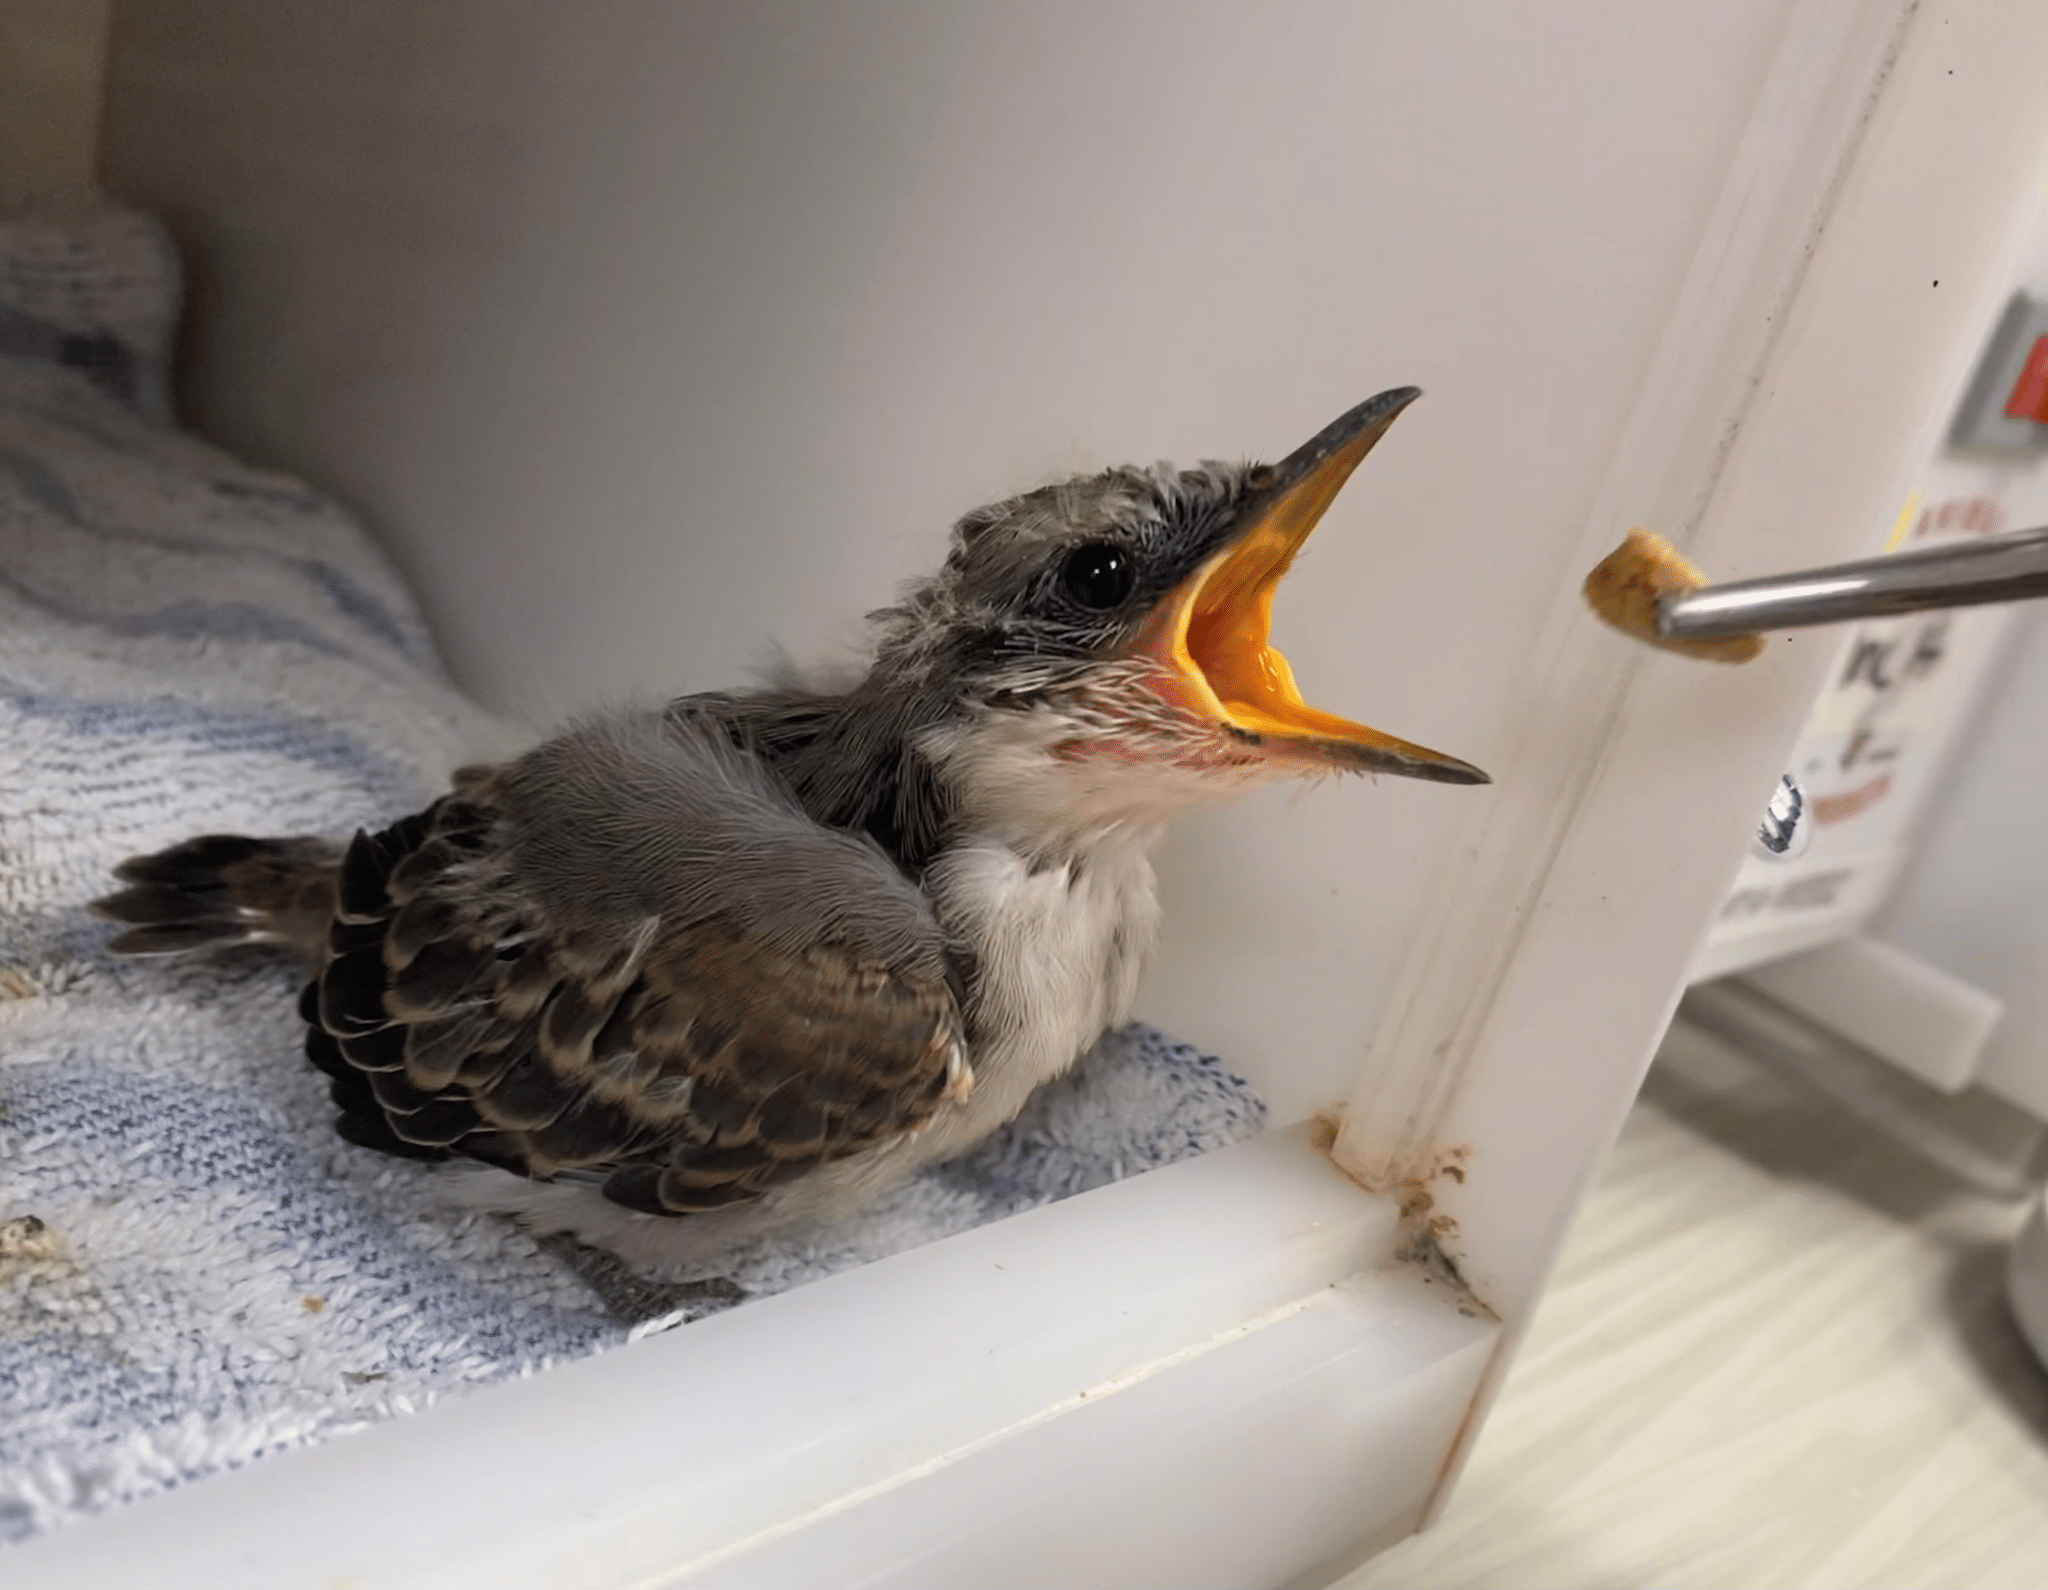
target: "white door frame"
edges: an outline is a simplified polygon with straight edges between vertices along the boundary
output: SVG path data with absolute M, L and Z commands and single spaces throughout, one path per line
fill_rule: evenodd
M 1340 1162 L 1366 1186 L 1402 1195 L 1415 1239 L 1430 1238 L 1507 1328 L 1437 1499 L 1440 1507 L 1530 1317 L 1572 1216 L 1624 1116 L 1677 1000 L 1698 941 L 1719 905 L 1833 653 L 1828 632 L 1777 641 L 1763 660 L 1738 670 L 1637 648 L 1589 621 L 1575 588 L 1559 591 L 1530 672 L 1524 735 L 1498 773 L 1501 795 L 1448 862 L 1429 928 L 1419 936 L 1374 1038 L 1336 1145 Z M 1586 571 L 1635 524 L 1659 529 L 1719 579 L 1865 556 L 1878 550 L 1946 416 L 1941 407 L 1993 321 L 2042 183 L 2048 147 L 2048 7 L 2035 0 L 1808 0 L 1795 13 L 1582 540 L 1576 566 Z

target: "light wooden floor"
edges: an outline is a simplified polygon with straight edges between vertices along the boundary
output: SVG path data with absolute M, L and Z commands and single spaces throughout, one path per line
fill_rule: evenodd
M 2020 1212 L 1965 1193 L 1891 1141 L 1704 1036 L 1675 1030 L 1569 1243 L 1560 1270 L 1456 1497 L 1435 1530 L 1390 1550 L 1341 1583 L 1345 1590 L 1468 1586 L 1569 1590 L 1759 1587 L 2048 1587 L 2048 1376 L 2028 1354 L 2004 1308 L 2002 1247 Z

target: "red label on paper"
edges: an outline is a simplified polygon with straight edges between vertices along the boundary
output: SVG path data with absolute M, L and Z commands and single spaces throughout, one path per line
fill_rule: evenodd
M 2003 412 L 2009 418 L 2048 423 L 2048 336 L 2042 336 L 2035 341 L 2020 375 L 2006 402 Z

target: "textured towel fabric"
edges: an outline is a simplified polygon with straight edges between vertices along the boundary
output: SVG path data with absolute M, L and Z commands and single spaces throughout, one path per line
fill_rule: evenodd
M 417 809 L 461 759 L 507 748 L 502 733 L 447 685 L 408 593 L 349 518 L 295 479 L 250 468 L 153 418 L 175 305 L 174 256 L 149 222 L 104 208 L 57 220 L 0 218 L 0 1541 L 422 1405 L 453 1387 L 540 1367 L 1253 1134 L 1264 1109 L 1222 1065 L 1139 1026 L 1114 1036 L 971 1158 L 929 1171 L 848 1223 L 737 1249 L 699 1283 L 655 1286 L 573 1242 L 536 1242 L 505 1219 L 452 1207 L 444 1171 L 351 1148 L 332 1136 L 324 1080 L 301 1059 L 294 967 L 257 949 L 196 961 L 115 962 L 102 948 L 111 931 L 83 910 L 121 858 L 206 831 L 340 834 Z

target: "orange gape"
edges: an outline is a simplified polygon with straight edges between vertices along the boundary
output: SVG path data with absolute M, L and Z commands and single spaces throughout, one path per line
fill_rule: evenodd
M 1396 751 L 1423 763 L 1455 763 L 1456 759 L 1305 704 L 1285 656 L 1269 643 L 1273 598 L 1299 550 L 1385 426 L 1368 429 L 1337 450 L 1266 508 L 1263 518 L 1205 564 L 1165 602 L 1141 635 L 1138 649 L 1168 670 L 1167 694 L 1178 706 L 1236 729 L 1274 740 L 1335 741 Z

